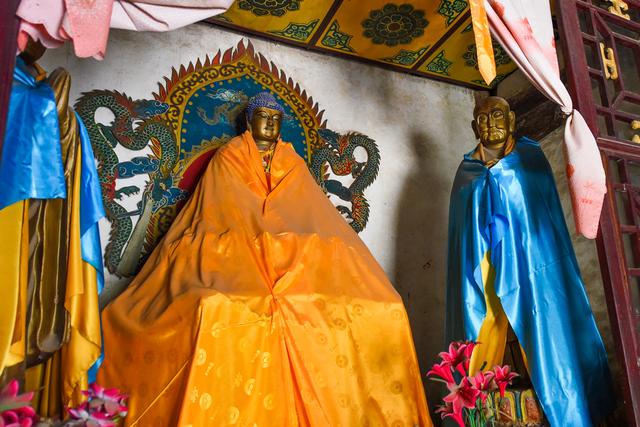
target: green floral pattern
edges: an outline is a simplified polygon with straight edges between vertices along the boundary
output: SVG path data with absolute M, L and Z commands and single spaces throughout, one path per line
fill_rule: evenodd
M 258 16 L 272 15 L 273 16 L 282 16 L 291 11 L 300 10 L 300 3 L 304 0 L 241 0 L 237 2 L 240 9 L 249 11 Z
M 481 79 L 477 79 L 471 80 L 471 82 L 485 87 L 493 87 L 500 82 L 505 79 L 508 75 L 509 74 L 498 74 L 494 79 L 488 86 L 485 81 Z
M 439 74 L 449 76 L 449 69 L 453 63 L 453 62 L 446 59 L 444 50 L 443 50 L 428 63 L 426 67 L 427 71 Z
M 455 20 L 468 6 L 467 1 L 463 0 L 442 0 L 438 9 L 438 13 L 445 18 L 446 26 L 450 26 Z
M 388 46 L 395 46 L 409 43 L 416 38 L 422 36 L 428 24 L 424 11 L 414 9 L 413 5 L 409 4 L 396 5 L 392 3 L 388 3 L 381 9 L 377 9 L 370 12 L 369 17 L 361 23 L 364 29 L 363 36 L 372 39 L 373 44 L 384 44 Z
M 289 23 L 285 29 L 281 30 L 275 30 L 269 31 L 270 33 L 284 37 L 294 40 L 303 42 L 308 40 L 311 36 L 315 28 L 319 21 L 319 19 L 316 19 L 306 24 L 302 23 Z
M 408 66 L 413 65 L 427 50 L 430 46 L 425 46 L 427 47 L 414 51 L 401 49 L 397 54 L 392 57 L 382 58 L 383 61 L 399 65 Z
M 355 53 L 355 51 L 349 44 L 349 43 L 353 36 L 342 32 L 340 32 L 340 28 L 337 20 L 334 20 L 325 35 L 321 41 L 321 43 L 323 46 L 351 53 Z

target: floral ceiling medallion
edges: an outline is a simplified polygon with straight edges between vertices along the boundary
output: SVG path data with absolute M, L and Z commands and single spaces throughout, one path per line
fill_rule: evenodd
M 377 9 L 370 12 L 369 17 L 362 22 L 364 30 L 363 36 L 372 39 L 373 44 L 384 44 L 388 46 L 395 46 L 409 43 L 414 39 L 423 35 L 425 29 L 429 23 L 425 17 L 425 12 L 421 10 L 417 10 L 410 4 L 397 5 L 392 3 L 388 3 L 381 9 Z
M 240 9 L 249 11 L 258 16 L 272 15 L 273 16 L 282 16 L 291 11 L 300 10 L 300 3 L 304 0 L 240 0 L 237 5 Z

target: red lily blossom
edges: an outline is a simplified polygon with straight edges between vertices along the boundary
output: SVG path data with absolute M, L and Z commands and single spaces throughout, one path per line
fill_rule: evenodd
M 431 370 L 427 372 L 427 376 L 431 376 L 431 377 L 435 376 L 439 377 L 443 380 L 448 384 L 455 384 L 455 382 L 451 368 L 449 363 L 443 362 L 442 363 L 433 365 Z
M 485 372 L 479 371 L 475 376 L 470 379 L 472 386 L 480 392 L 480 397 L 483 404 L 485 403 L 489 392 L 496 388 L 493 380 L 495 375 L 492 371 Z
M 502 367 L 498 366 L 494 367 L 493 371 L 495 375 L 494 380 L 496 384 L 499 389 L 501 397 L 503 397 L 507 386 L 511 384 L 514 378 L 518 377 L 518 374 L 510 371 L 510 366 L 506 365 Z
M 439 353 L 439 357 L 443 360 L 442 364 L 446 364 L 457 370 L 463 377 L 467 375 L 464 368 L 465 363 L 468 359 L 465 354 L 466 344 L 462 342 L 452 342 L 449 346 L 448 352 L 443 352 Z
M 19 385 L 17 380 L 13 380 L 0 391 L 0 427 L 30 427 L 38 420 L 34 410 L 30 405 L 33 396 L 32 392 L 18 395 Z
M 435 411 L 435 413 L 439 413 L 442 419 L 451 418 L 457 422 L 460 427 L 465 427 L 464 421 L 462 413 L 455 413 L 453 409 L 453 405 L 449 402 L 445 402 L 445 405 L 439 406 Z
M 465 342 L 464 345 L 464 354 L 466 359 L 463 364 L 464 366 L 465 372 L 469 372 L 469 368 L 470 362 L 474 348 L 481 343 L 472 341 L 470 342 Z
M 450 391 L 449 395 L 446 396 L 442 399 L 446 402 L 452 402 L 454 413 L 461 413 L 463 408 L 473 409 L 476 405 L 476 401 L 480 393 L 478 390 L 472 387 L 468 377 L 464 377 L 459 385 L 451 384 L 447 384 L 447 386 Z

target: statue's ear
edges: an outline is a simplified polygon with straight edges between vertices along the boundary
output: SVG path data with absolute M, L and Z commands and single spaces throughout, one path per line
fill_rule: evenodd
M 516 124 L 516 117 L 514 112 L 510 110 L 509 115 L 509 130 L 511 134 L 513 134 L 515 130 Z
M 477 126 L 477 122 L 474 120 L 472 120 L 471 125 L 475 135 L 476 139 L 480 139 L 480 135 Z

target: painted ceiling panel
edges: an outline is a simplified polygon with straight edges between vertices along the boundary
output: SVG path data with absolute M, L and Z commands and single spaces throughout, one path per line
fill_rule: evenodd
M 400 71 L 477 88 L 487 88 L 478 71 L 468 0 L 263 0 L 237 0 L 225 14 L 212 18 L 209 22 L 244 32 L 340 56 L 374 63 Z M 494 84 L 516 68 L 502 49 L 495 43 L 498 77 Z
M 419 71 L 426 74 L 458 80 L 487 88 L 488 86 L 484 81 L 479 71 L 473 31 L 470 17 L 468 17 L 461 26 L 446 39 L 439 47 L 431 52 L 428 57 L 420 67 Z M 497 76 L 492 85 L 496 84 L 507 76 L 517 68 L 516 64 L 512 62 L 505 50 L 495 41 L 493 45 Z
M 263 33 L 287 39 L 296 42 L 309 42 L 314 33 L 318 30 L 322 21 L 335 1 L 331 0 L 236 0 L 230 9 L 218 18 L 247 29 L 253 29 Z
M 393 63 L 399 66 L 410 68 L 426 53 L 428 49 L 444 36 L 448 27 L 456 22 L 467 9 L 467 3 L 463 0 L 442 1 L 442 7 L 436 2 L 415 1 L 411 3 L 393 3 L 386 0 L 371 0 L 364 3 L 360 0 L 345 0 L 337 10 L 316 46 L 344 52 L 373 60 Z

